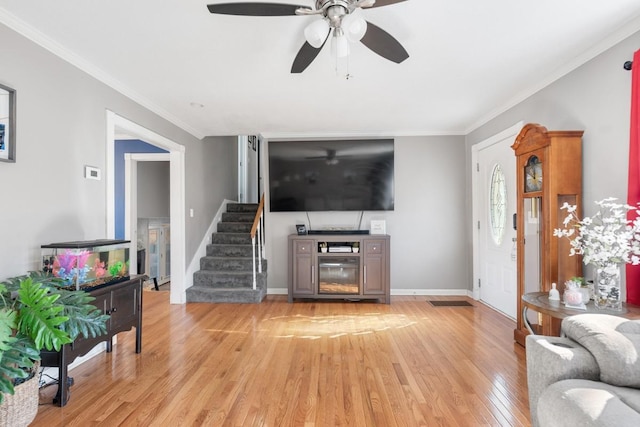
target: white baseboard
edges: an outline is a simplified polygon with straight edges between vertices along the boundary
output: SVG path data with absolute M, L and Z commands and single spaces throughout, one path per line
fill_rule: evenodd
M 286 288 L 267 288 L 267 294 L 270 295 L 288 295 L 288 289 Z
M 466 289 L 395 289 L 391 289 L 391 295 L 394 296 L 457 296 L 466 296 L 473 297 L 472 292 Z
M 467 296 L 475 299 L 472 291 L 465 289 L 395 289 L 397 290 L 392 289 L 390 293 L 394 296 Z M 269 295 L 288 295 L 288 288 L 268 288 L 267 293 Z

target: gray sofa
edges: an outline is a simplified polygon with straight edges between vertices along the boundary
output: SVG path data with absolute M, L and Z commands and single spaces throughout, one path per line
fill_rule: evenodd
M 629 320 L 620 317 L 602 314 L 581 314 L 564 319 L 562 323 L 563 337 L 527 336 L 526 343 L 527 372 L 531 420 L 534 427 L 593 426 L 640 427 L 640 320 Z

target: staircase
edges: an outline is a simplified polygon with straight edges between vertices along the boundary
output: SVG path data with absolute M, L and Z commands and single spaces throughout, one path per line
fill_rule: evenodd
M 256 290 L 253 289 L 253 276 L 252 249 L 250 232 L 259 204 L 250 204 L 230 203 L 217 226 L 217 231 L 212 236 L 212 243 L 207 246 L 206 256 L 200 259 L 200 270 L 194 273 L 194 285 L 186 290 L 186 296 L 187 302 L 236 303 L 260 303 L 266 295 L 267 287 L 267 265 L 266 260 L 262 259 L 262 273 L 256 272 Z M 256 270 L 258 265 L 256 258 Z

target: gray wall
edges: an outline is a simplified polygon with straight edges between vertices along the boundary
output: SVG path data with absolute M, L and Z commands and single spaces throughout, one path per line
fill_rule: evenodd
M 170 217 L 170 203 L 169 190 L 170 180 L 169 161 L 144 161 L 138 163 L 138 169 L 137 173 L 138 183 L 137 189 L 138 199 L 137 209 L 139 218 L 166 218 Z
M 469 163 L 470 161 L 470 147 L 475 144 L 521 120 L 525 123 L 538 123 L 550 130 L 584 130 L 583 143 L 583 200 L 585 215 L 592 215 L 597 209 L 593 202 L 608 197 L 615 197 L 626 201 L 628 162 L 631 87 L 631 73 L 623 69 L 623 62 L 633 59 L 633 54 L 640 46 L 640 33 L 636 33 L 530 97 L 466 136 Z M 470 213 L 471 192 L 467 191 L 467 201 Z M 470 189 L 470 177 L 468 172 L 467 181 Z M 469 229 L 468 236 L 470 243 L 472 234 Z M 466 170 L 471 170 L 469 165 Z
M 395 139 L 395 210 L 391 212 L 365 212 L 361 228 L 369 229 L 371 219 L 385 219 L 387 232 L 391 237 L 391 293 L 415 294 L 467 289 L 471 281 L 470 270 L 464 267 L 471 263 L 470 253 L 467 249 L 465 228 L 467 217 L 465 210 L 465 146 L 463 137 L 447 136 L 432 137 L 399 137 Z M 267 213 L 266 222 L 268 232 L 267 248 L 269 259 L 269 288 L 287 288 L 287 235 L 295 233 L 295 224 L 304 223 L 308 225 L 307 216 L 303 213 Z M 309 218 L 313 229 L 331 226 L 350 226 L 357 228 L 361 212 L 309 212 Z
M 40 245 L 50 242 L 105 238 L 107 221 L 114 221 L 106 217 L 106 183 L 110 178 L 106 173 L 106 113 L 107 109 L 185 146 L 186 166 L 186 204 L 197 212 L 197 218 L 186 218 L 186 261 L 188 265 L 218 208 L 225 198 L 232 199 L 236 196 L 235 138 L 211 138 L 201 141 L 4 26 L 0 23 L 0 82 L 17 90 L 17 160 L 16 164 L 0 163 L 0 176 L 2 204 L 0 211 L 0 279 L 20 274 L 40 267 Z M 104 174 L 101 181 L 83 179 L 84 165 L 98 166 Z

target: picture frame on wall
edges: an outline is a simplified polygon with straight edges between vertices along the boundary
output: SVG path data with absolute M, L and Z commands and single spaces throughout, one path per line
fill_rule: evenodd
M 0 161 L 5 162 L 15 162 L 16 136 L 16 90 L 0 84 Z
M 253 151 L 256 151 L 257 149 L 257 136 L 253 135 L 249 135 L 248 138 L 249 145 Z

